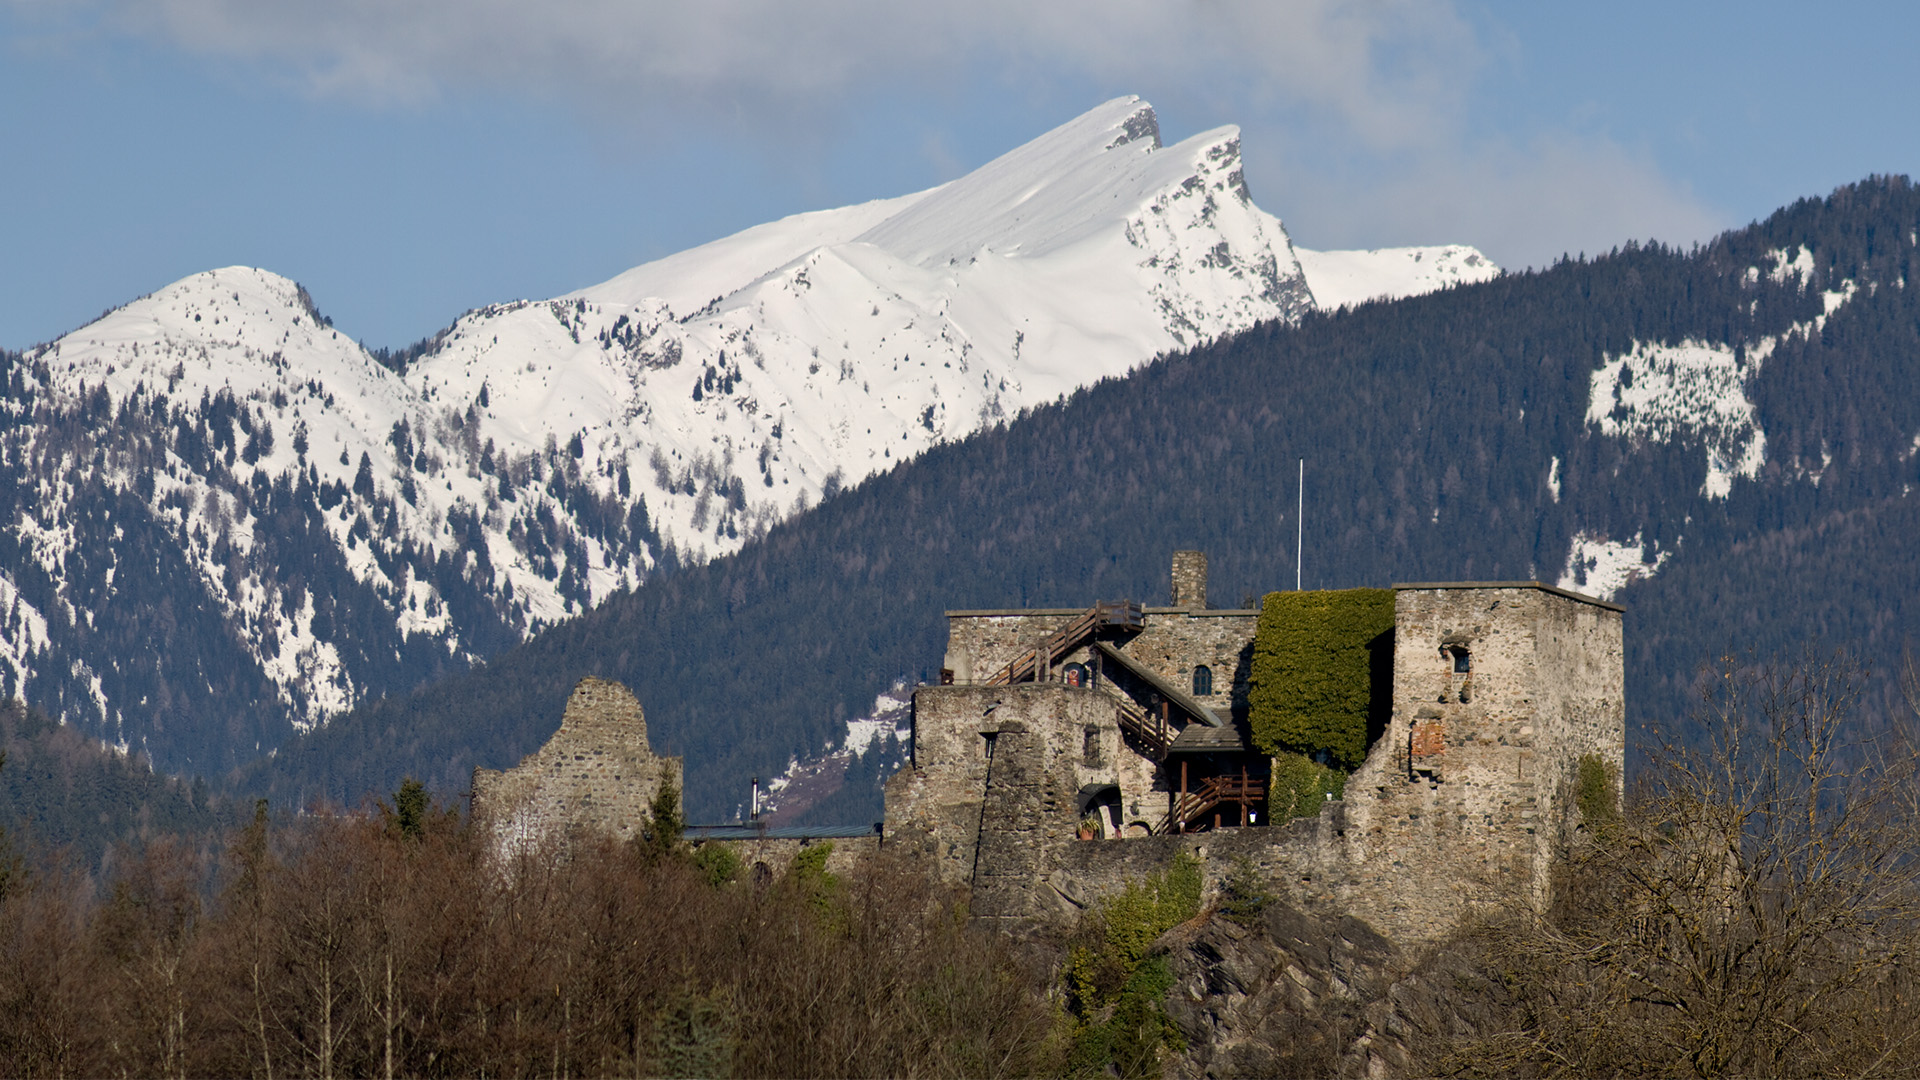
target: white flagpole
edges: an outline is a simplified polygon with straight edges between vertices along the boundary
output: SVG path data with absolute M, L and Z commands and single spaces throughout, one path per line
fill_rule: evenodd
M 1296 519 L 1297 530 L 1296 547 L 1296 591 L 1301 591 L 1302 586 L 1301 575 L 1302 560 L 1304 497 L 1304 458 L 1300 458 L 1299 467 L 1298 500 Z

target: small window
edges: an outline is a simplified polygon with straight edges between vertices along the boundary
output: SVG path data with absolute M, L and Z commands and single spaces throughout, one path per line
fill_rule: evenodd
M 1194 668 L 1192 681 L 1193 693 L 1197 697 L 1210 696 L 1213 692 L 1213 676 L 1210 668 L 1204 665 L 1199 665 Z
M 1100 730 L 1096 727 L 1086 727 L 1083 733 L 1083 763 L 1087 766 L 1096 767 L 1102 764 L 1101 756 Z
M 1070 663 L 1064 668 L 1063 675 L 1065 684 L 1072 687 L 1085 687 L 1089 685 L 1088 670 L 1085 665 L 1077 663 Z
M 1453 673 L 1458 674 L 1470 674 L 1472 669 L 1470 652 L 1466 648 L 1457 646 L 1450 649 L 1453 665 Z

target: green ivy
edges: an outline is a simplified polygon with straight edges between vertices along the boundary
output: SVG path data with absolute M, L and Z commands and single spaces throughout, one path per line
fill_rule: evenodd
M 1349 772 L 1363 762 L 1367 748 L 1369 720 L 1374 710 L 1390 708 L 1390 700 L 1375 701 L 1375 684 L 1380 682 L 1383 700 L 1390 681 L 1376 676 L 1390 673 L 1394 594 L 1385 588 L 1273 593 L 1266 596 L 1256 631 L 1248 692 L 1253 739 L 1268 754 L 1324 755 L 1328 764 Z

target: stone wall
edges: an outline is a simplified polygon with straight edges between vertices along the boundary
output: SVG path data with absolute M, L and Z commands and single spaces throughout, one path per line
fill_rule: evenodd
M 1213 694 L 1195 695 L 1197 700 L 1215 711 L 1224 721 L 1230 717 L 1245 718 L 1247 707 L 1247 682 L 1251 667 L 1252 644 L 1258 621 L 1258 612 L 1237 610 L 1191 611 L 1184 609 L 1149 609 L 1143 630 L 1123 645 L 1124 653 L 1185 693 L 1194 690 L 1194 667 L 1204 664 L 1211 670 Z
M 1349 879 L 1343 886 L 1347 908 L 1401 941 L 1431 941 L 1476 906 L 1546 899 L 1551 865 L 1566 837 L 1569 782 L 1579 756 L 1590 753 L 1622 765 L 1624 728 L 1621 608 L 1539 586 L 1497 584 L 1480 586 L 1399 586 L 1396 595 L 1394 706 L 1391 725 L 1345 788 Z M 1456 672 L 1456 651 L 1465 650 L 1470 671 Z
M 1145 608 L 1141 631 L 1110 642 L 1184 692 L 1193 689 L 1194 666 L 1204 663 L 1211 670 L 1213 693 L 1197 698 L 1225 718 L 1245 715 L 1247 679 L 1251 663 L 1251 645 L 1260 613 L 1253 610 L 1190 610 L 1186 608 Z M 944 663 L 958 685 L 984 682 L 1082 613 L 1071 609 L 1049 609 L 1027 612 L 997 611 L 948 611 L 949 642 Z M 1091 651 L 1084 645 L 1054 660 L 1053 679 L 1070 663 L 1091 664 Z
M 503 845 L 536 844 L 589 831 L 599 831 L 624 840 L 634 835 L 648 819 L 651 804 L 663 778 L 682 790 L 682 759 L 656 756 L 649 746 L 643 709 L 629 689 L 619 683 L 589 677 L 581 680 L 567 702 L 558 731 L 541 748 L 510 770 L 475 769 L 473 781 L 474 816 L 492 828 Z
M 1355 915 L 1409 945 L 1435 941 L 1478 905 L 1545 901 L 1551 865 L 1578 824 L 1571 787 L 1578 760 L 1589 753 L 1620 768 L 1624 753 L 1622 609 L 1533 583 L 1396 587 L 1393 718 L 1345 790 L 1318 818 L 1276 826 L 1135 839 L 1075 839 L 1089 792 L 1106 784 L 1117 788 L 1127 817 L 1158 821 L 1166 789 L 1153 764 L 1121 740 L 1106 687 L 1074 688 L 1057 683 L 922 688 L 915 697 L 915 761 L 887 786 L 888 842 L 923 853 L 945 881 L 974 887 L 974 912 L 984 917 L 1057 922 L 1187 852 L 1201 857 L 1214 883 L 1241 857 L 1251 860 L 1276 892 L 1305 909 Z M 1124 647 L 1128 655 L 1185 689 L 1195 663 L 1217 664 L 1211 708 L 1244 711 L 1244 672 L 1258 613 L 1155 609 Z M 999 633 L 1008 659 L 1039 635 L 1001 632 L 1063 622 L 1074 613 L 953 615 L 956 640 L 987 647 Z
M 954 673 L 954 682 L 961 685 L 986 681 L 1018 657 L 1069 623 L 1085 609 L 1037 609 L 1033 610 L 948 611 L 948 644 L 942 667 Z
M 1151 761 L 1129 748 L 1116 722 L 1112 699 L 1102 690 L 1051 683 L 1024 683 L 1011 686 L 921 687 L 914 696 L 914 760 L 887 782 L 885 838 L 889 848 L 915 854 L 947 884 L 977 884 L 976 877 L 1025 872 L 999 869 L 1074 838 L 1084 817 L 1097 816 L 1103 838 L 1143 832 L 1164 813 L 1166 795 Z M 1119 808 L 1119 821 L 1110 816 L 1112 805 Z M 983 828 L 993 842 L 981 843 Z
M 695 851 L 707 844 L 721 845 L 731 850 L 740 861 L 744 877 L 770 879 L 784 875 L 802 850 L 821 845 L 832 845 L 824 868 L 831 874 L 844 874 L 864 867 L 879 856 L 882 846 L 881 836 L 876 834 L 860 837 L 836 837 L 829 839 L 799 839 L 776 837 L 749 839 L 713 839 L 692 841 Z

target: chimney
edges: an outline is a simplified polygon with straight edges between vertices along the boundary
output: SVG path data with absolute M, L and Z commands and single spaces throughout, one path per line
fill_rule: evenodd
M 1200 551 L 1177 551 L 1173 553 L 1171 570 L 1172 592 L 1172 607 L 1203 610 L 1207 608 L 1207 559 L 1205 553 Z

